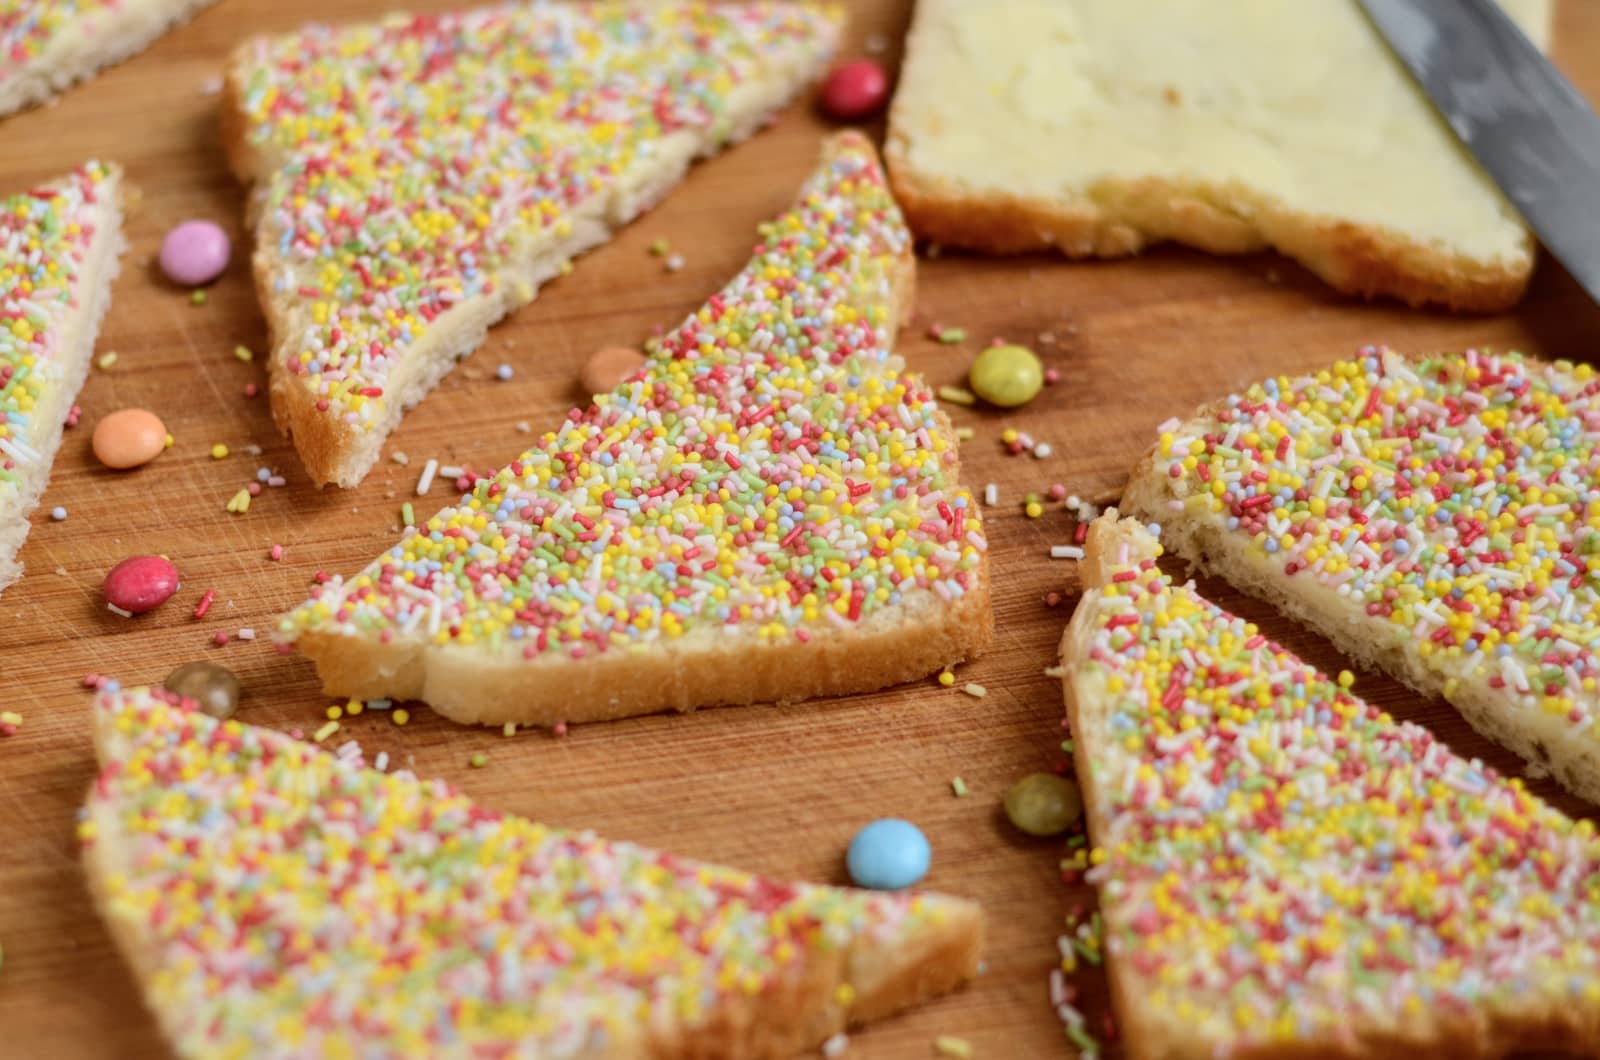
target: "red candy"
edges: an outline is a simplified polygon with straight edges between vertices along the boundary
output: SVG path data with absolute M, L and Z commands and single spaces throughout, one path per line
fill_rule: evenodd
M 887 74 L 879 64 L 871 60 L 861 59 L 846 63 L 833 70 L 825 83 L 822 94 L 822 106 L 831 117 L 841 120 L 856 120 L 870 115 L 882 108 L 888 96 L 889 87 Z
M 179 570 L 168 560 L 157 555 L 132 556 L 116 565 L 107 575 L 103 584 L 103 592 L 106 600 L 113 607 L 132 614 L 147 613 L 165 602 L 180 588 Z

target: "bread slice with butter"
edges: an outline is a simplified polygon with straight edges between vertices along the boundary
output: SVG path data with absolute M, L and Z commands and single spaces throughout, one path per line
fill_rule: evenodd
M 1600 1037 L 1600 850 L 1592 821 L 1569 818 L 1480 762 L 1459 757 L 1417 725 L 1399 722 L 1353 694 L 1349 675 L 1327 676 L 1156 567 L 1159 545 L 1144 527 L 1111 511 L 1092 524 L 1086 544 L 1085 593 L 1060 644 L 1064 696 L 1089 826 L 1117 1026 L 1127 1060 L 1494 1058 L 1548 1048 L 1592 1057 Z
M 1534 266 L 1535 242 L 1512 206 L 1462 147 L 1353 0 L 1180 0 L 1159 4 L 1109 0 L 919 0 L 892 114 L 887 155 L 894 188 L 919 238 L 998 254 L 1053 248 L 1073 257 L 1115 257 L 1169 239 L 1220 254 L 1275 249 L 1297 260 L 1340 291 L 1472 311 L 1499 311 L 1519 300 Z M 1525 32 L 1542 48 L 1549 44 L 1552 0 L 1501 0 Z

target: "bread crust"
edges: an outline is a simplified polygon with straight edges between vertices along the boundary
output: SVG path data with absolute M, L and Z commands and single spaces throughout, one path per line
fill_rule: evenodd
M 1126 511 L 1163 526 L 1162 542 L 1197 569 L 1219 575 L 1240 590 L 1265 601 L 1317 633 L 1368 668 L 1382 671 L 1420 694 L 1450 702 L 1475 731 L 1522 757 L 1535 775 L 1551 774 L 1565 789 L 1592 803 L 1600 804 L 1600 745 L 1559 738 L 1564 721 L 1538 710 L 1527 710 L 1488 683 L 1489 674 L 1447 675 L 1422 665 L 1406 635 L 1372 636 L 1373 630 L 1389 634 L 1313 579 L 1287 576 L 1280 570 L 1262 570 L 1244 538 L 1224 533 L 1212 525 L 1176 517 L 1170 506 L 1188 480 L 1172 478 L 1158 469 L 1159 443 L 1151 447 L 1132 472 L 1121 502 Z M 1201 433 L 1220 428 L 1217 417 L 1227 403 L 1225 399 L 1205 404 L 1178 429 L 1182 433 Z M 1427 359 L 1427 355 L 1403 355 L 1405 362 L 1415 365 Z M 1537 358 L 1525 357 L 1525 364 L 1543 365 Z M 1454 689 L 1446 696 L 1446 684 L 1453 681 Z
M 933 895 L 945 917 L 894 946 L 883 945 L 863 934 L 846 947 L 817 955 L 795 966 L 792 974 L 761 995 L 724 997 L 703 1022 L 689 1027 L 638 1026 L 635 1035 L 592 1046 L 574 1060 L 786 1060 L 851 1027 L 876 1021 L 957 988 L 976 975 L 985 933 L 983 911 L 972 901 Z M 95 838 L 82 849 L 89 895 L 135 979 L 146 1007 L 180 1055 L 197 1055 L 184 1048 L 182 1013 L 160 1003 L 151 986 L 160 966 L 159 956 L 141 936 L 139 920 L 122 914 L 111 899 L 107 881 L 131 875 L 135 867 L 125 844 L 119 842 L 119 824 L 112 801 L 102 796 L 97 781 L 89 790 L 85 805 Z M 96 708 L 94 722 L 95 749 L 102 768 L 119 759 L 112 711 Z M 470 1060 L 479 1055 L 464 1047 L 444 1048 L 436 1055 Z M 841 1002 L 840 987 L 848 984 L 854 996 Z
M 910 166 L 902 138 L 892 133 L 886 151 L 891 184 L 916 234 L 926 241 L 1001 255 L 1052 249 L 1072 258 L 1112 258 L 1130 256 L 1155 243 L 1170 240 L 1218 254 L 1250 253 L 1272 248 L 1290 256 L 1339 292 L 1365 298 L 1392 297 L 1414 307 L 1437 305 L 1462 313 L 1493 313 L 1507 310 L 1521 299 L 1532 276 L 1536 243 L 1530 234 L 1525 241 L 1527 255 L 1522 268 L 1453 255 L 1383 228 L 1272 208 L 1269 204 L 1256 204 L 1253 225 L 1228 207 L 1231 189 L 1200 184 L 1182 185 L 1152 177 L 1102 188 L 1112 201 L 1138 199 L 1144 206 L 1138 219 L 1088 203 L 1058 202 L 1008 194 L 970 192 L 947 180 L 917 172 Z
M 1497 1007 L 1449 1016 L 1445 1009 L 1425 1011 L 1402 1027 L 1348 1025 L 1340 1038 L 1240 1048 L 1236 1043 L 1198 1038 L 1192 1028 L 1181 1026 L 1139 1002 L 1150 988 L 1130 962 L 1119 961 L 1113 950 L 1106 965 L 1125 1056 L 1130 1060 L 1207 1060 L 1221 1054 L 1246 1060 L 1415 1060 L 1418 1056 L 1486 1060 L 1542 1049 L 1588 1056 L 1600 1055 L 1600 1004 L 1576 1002 L 1569 996 L 1527 1001 L 1515 1011 Z M 1117 778 L 1106 778 L 1097 750 L 1111 744 L 1108 719 L 1109 698 L 1085 673 L 1101 592 L 1119 565 L 1115 554 L 1126 545 L 1135 559 L 1148 556 L 1149 537 L 1134 519 L 1117 519 L 1117 509 L 1111 509 L 1090 527 L 1083 565 L 1086 592 L 1063 635 L 1059 652 L 1064 704 L 1074 743 L 1074 756 L 1091 837 L 1102 846 L 1111 834 L 1110 793 L 1119 789 Z M 1103 911 L 1109 922 L 1117 922 L 1122 911 L 1114 906 Z

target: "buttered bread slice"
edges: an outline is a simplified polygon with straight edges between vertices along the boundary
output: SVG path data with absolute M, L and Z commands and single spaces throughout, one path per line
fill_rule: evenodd
M 69 412 L 87 374 L 95 342 L 124 246 L 122 231 L 122 173 L 117 166 L 91 161 L 67 177 L 0 201 L 0 591 L 22 575 L 16 556 L 30 529 L 28 518 L 44 492 Z
M 1356 0 L 1180 0 L 1159 4 L 1109 0 L 919 0 L 892 114 L 887 156 L 895 190 L 919 238 L 996 253 L 1055 248 L 1073 257 L 1127 255 L 1155 241 L 1174 240 L 1222 254 L 1273 248 L 1293 257 L 1341 291 L 1476 311 L 1502 310 L 1520 298 L 1533 267 L 1535 244 L 1513 208 L 1457 141 L 1366 18 Z M 1527 34 L 1542 47 L 1549 42 L 1551 0 L 1502 0 Z
M 1159 570 L 1155 538 L 1112 511 L 1092 525 L 1087 542 L 1085 594 L 1060 645 L 1064 692 L 1094 851 L 1090 879 L 1099 890 L 1117 1024 L 1128 1060 L 1450 1057 L 1477 1060 L 1551 1048 L 1590 1057 L 1600 1041 L 1600 842 L 1590 821 L 1574 821 L 1477 761 L 1460 758 L 1416 725 L 1399 723 L 1350 692 L 1350 675 L 1327 676 Z
M 1135 472 L 1122 501 L 1129 511 L 1160 523 L 1167 546 L 1317 629 L 1347 653 L 1457 707 L 1473 726 L 1591 802 L 1600 802 L 1600 433 L 1600 379 L 1590 366 L 1479 352 L 1409 359 L 1387 350 L 1369 349 L 1314 375 L 1268 380 L 1165 427 L 1154 450 Z
M 950 990 L 975 974 L 982 937 L 983 913 L 971 902 L 935 894 L 879 893 L 779 881 L 491 811 L 439 782 L 361 768 L 277 732 L 209 718 L 168 691 L 112 689 L 95 706 L 95 742 L 101 766 L 80 826 L 91 891 L 157 1019 L 180 1057 L 560 1058 L 575 1060 L 786 1060 L 841 1031 Z

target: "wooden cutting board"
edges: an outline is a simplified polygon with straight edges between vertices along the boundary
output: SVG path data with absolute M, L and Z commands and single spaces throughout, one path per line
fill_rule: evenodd
M 757 224 L 784 208 L 813 163 L 827 124 L 802 104 L 751 141 L 697 167 L 678 191 L 509 320 L 404 423 L 387 448 L 410 454 L 410 467 L 386 461 L 355 491 L 315 491 L 271 423 L 265 400 L 242 395 L 264 370 L 233 355 L 238 344 L 260 351 L 266 339 L 242 252 L 201 308 L 157 278 L 150 264 L 166 229 L 189 216 L 220 220 L 243 246 L 241 193 L 227 175 L 217 144 L 216 80 L 229 47 L 252 32 L 285 30 L 309 18 L 380 14 L 392 0 L 224 0 L 150 50 L 46 108 L 0 122 L 0 192 L 53 177 L 93 155 L 121 161 L 144 194 L 99 349 L 120 355 L 82 391 L 83 424 L 67 434 L 44 505 L 67 507 L 67 521 L 38 520 L 23 553 L 27 575 L 0 599 L 0 707 L 25 714 L 20 734 L 0 741 L 0 1054 L 18 1057 L 161 1057 L 165 1051 L 85 893 L 73 837 L 74 816 L 94 772 L 82 678 L 88 671 L 154 684 L 178 664 L 201 658 L 233 668 L 247 688 L 241 720 L 313 731 L 329 705 L 306 661 L 277 655 L 264 637 L 320 570 L 351 573 L 392 540 L 408 499 L 422 517 L 452 499 L 449 487 L 413 496 L 423 459 L 491 469 L 521 450 L 520 422 L 544 430 L 578 398 L 577 369 L 598 346 L 639 343 L 655 328 L 674 325 L 743 265 Z M 1059 882 L 1060 842 L 1026 840 L 1007 825 L 999 801 L 1013 779 L 1060 763 L 1060 687 L 1044 675 L 1079 587 L 1072 563 L 1047 557 L 1073 530 L 1065 513 L 1025 518 L 1022 495 L 1059 483 L 1086 497 L 1115 491 L 1161 421 L 1265 375 L 1315 368 L 1372 342 L 1418 351 L 1484 344 L 1582 360 L 1594 356 L 1600 311 L 1547 259 L 1522 307 L 1502 317 L 1466 319 L 1347 302 L 1290 263 L 1270 256 L 1222 259 L 1166 248 L 1132 261 L 1075 265 L 1040 256 L 991 261 L 947 253 L 920 265 L 920 324 L 904 332 L 899 348 L 935 385 L 961 382 L 973 352 L 997 336 L 1034 345 L 1062 379 L 1024 411 L 950 410 L 977 434 L 961 451 L 974 490 L 997 482 L 1002 502 L 986 512 L 995 555 L 996 645 L 957 678 L 987 686 L 983 700 L 926 681 L 880 694 L 780 708 L 760 707 L 579 727 L 564 738 L 464 730 L 419 710 L 405 729 L 369 712 L 339 733 L 426 776 L 442 776 L 490 806 L 784 877 L 843 882 L 843 850 L 856 828 L 876 816 L 905 816 L 927 831 L 935 853 L 929 886 L 979 899 L 992 914 L 986 974 L 968 990 L 857 1036 L 850 1056 L 929 1057 L 937 1034 L 965 1037 L 979 1058 L 1069 1055 L 1045 988 L 1065 910 L 1091 904 L 1091 891 Z M 141 405 L 164 417 L 177 445 L 152 465 L 129 474 L 104 471 L 89 455 L 89 429 L 102 414 Z M 165 552 L 182 568 L 184 590 L 160 611 L 129 622 L 105 611 L 98 587 L 111 565 L 132 552 Z M 1367 675 L 1357 689 L 1403 718 L 1423 721 L 1457 750 L 1514 771 L 1516 761 L 1472 733 L 1451 709 Z M 1562 0 L 1555 57 L 1591 99 L 1600 99 L 1600 2 Z M 911 0 L 862 1 L 844 55 L 881 47 L 892 64 L 909 18 Z M 1323 667 L 1345 665 L 1328 647 L 1214 584 L 1208 591 Z M 262 466 L 289 478 L 236 516 L 223 506 Z M 1013 426 L 1054 447 L 1047 459 L 1006 456 L 998 435 Z M 1106 1013 L 1103 981 L 1093 972 L 1076 977 L 1095 1031 Z M 966 343 L 944 346 L 925 337 L 930 322 L 966 329 Z M 665 238 L 687 263 L 672 274 L 646 248 Z M 263 636 L 216 647 L 212 636 L 244 628 Z M 190 614 L 206 589 L 217 599 L 203 621 Z M 1566 810 L 1580 809 L 1546 782 L 1533 784 Z

